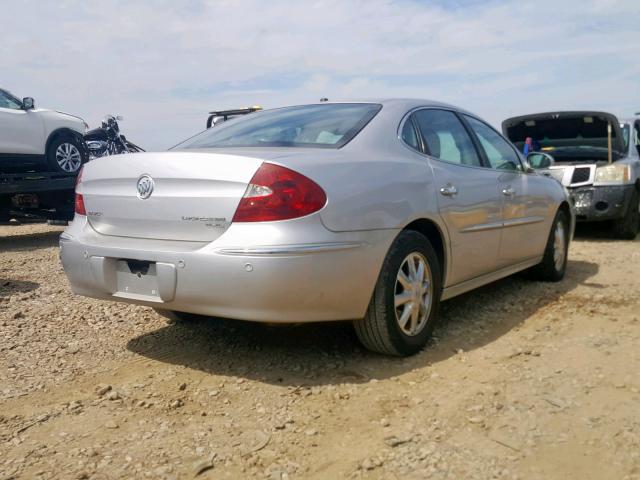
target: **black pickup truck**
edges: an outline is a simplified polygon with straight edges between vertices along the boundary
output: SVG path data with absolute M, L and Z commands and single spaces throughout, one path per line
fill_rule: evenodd
M 36 218 L 54 221 L 68 221 L 73 218 L 74 212 L 76 173 L 35 172 L 19 173 L 0 173 L 0 222 L 6 222 L 13 218 L 18 219 L 31 219 Z

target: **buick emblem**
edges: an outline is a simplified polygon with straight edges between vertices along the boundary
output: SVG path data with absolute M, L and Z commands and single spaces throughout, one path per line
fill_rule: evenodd
M 152 178 L 148 175 L 142 175 L 137 182 L 137 189 L 138 195 L 137 193 L 138 198 L 142 199 L 146 199 L 150 197 L 154 189 L 154 182 Z

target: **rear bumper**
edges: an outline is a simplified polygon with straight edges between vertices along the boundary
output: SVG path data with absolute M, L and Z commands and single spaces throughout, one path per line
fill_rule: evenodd
M 617 186 L 589 186 L 573 188 L 568 189 L 574 206 L 577 221 L 595 221 L 612 220 L 621 218 L 625 215 L 635 187 L 634 185 L 621 185 Z
M 389 246 L 397 232 L 390 230 L 370 232 L 332 233 L 325 230 L 323 241 L 246 247 L 224 243 L 225 236 L 233 238 L 233 224 L 226 233 L 214 242 L 206 245 L 184 242 L 145 241 L 104 236 L 94 232 L 86 222 L 79 228 L 77 218 L 60 240 L 61 259 L 73 291 L 78 294 L 95 298 L 139 304 L 161 309 L 264 322 L 302 322 L 355 319 L 364 316 L 383 260 Z M 147 273 L 138 275 L 131 272 L 127 259 L 150 262 L 155 266 Z

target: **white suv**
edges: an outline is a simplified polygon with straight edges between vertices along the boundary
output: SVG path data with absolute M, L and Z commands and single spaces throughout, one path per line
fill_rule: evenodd
M 33 98 L 28 97 L 20 100 L 7 91 L 0 88 L 0 172 L 21 171 L 36 169 L 72 174 L 77 172 L 88 157 L 83 139 L 83 134 L 89 126 L 82 119 L 65 113 L 44 109 L 35 109 Z

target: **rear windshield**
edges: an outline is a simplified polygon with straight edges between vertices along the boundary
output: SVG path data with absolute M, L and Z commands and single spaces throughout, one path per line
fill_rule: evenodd
M 249 114 L 223 123 L 209 129 L 174 147 L 184 149 L 227 147 L 299 147 L 322 148 L 340 148 L 356 136 L 361 129 L 380 111 L 381 104 L 323 104 L 288 107 Z

